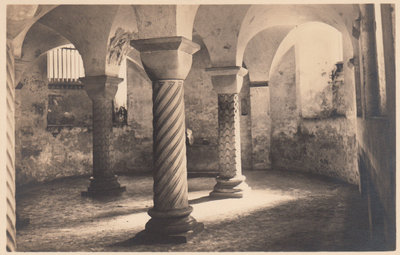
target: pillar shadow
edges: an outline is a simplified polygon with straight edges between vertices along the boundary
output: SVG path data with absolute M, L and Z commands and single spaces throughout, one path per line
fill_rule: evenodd
M 228 198 L 218 197 L 204 196 L 199 198 L 189 200 L 189 204 L 196 204 L 212 201 L 219 200 L 223 200 Z
M 93 219 L 98 219 L 105 218 L 122 216 L 141 213 L 147 212 L 150 208 L 148 207 L 140 207 L 142 208 L 137 208 L 124 211 L 113 211 L 99 214 L 92 218 Z
M 119 242 L 109 245 L 109 247 L 129 247 L 141 245 L 168 245 L 166 244 L 172 245 L 183 244 L 187 242 L 187 240 L 186 236 L 165 236 L 153 234 L 149 234 L 145 231 L 147 230 L 142 230 L 133 237 L 124 241 Z

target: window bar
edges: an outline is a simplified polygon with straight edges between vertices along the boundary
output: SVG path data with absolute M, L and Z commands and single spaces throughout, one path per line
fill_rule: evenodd
M 53 83 L 56 76 L 56 69 L 55 54 L 55 50 L 53 50 L 51 51 L 53 62 L 52 60 L 53 72 L 52 81 Z
M 75 76 L 76 74 L 76 79 L 79 79 L 80 75 L 80 71 L 79 60 L 79 53 L 80 52 L 76 51 L 76 55 L 75 62 L 76 73 Z
M 53 80 L 55 83 L 58 77 L 58 52 L 59 51 L 55 50 L 53 52 L 53 58 L 54 74 Z
M 75 50 L 71 50 L 71 78 L 73 82 L 76 82 L 75 75 Z
M 51 82 L 52 74 L 52 51 L 48 51 L 47 56 L 47 73 L 48 81 Z
M 66 51 L 65 49 L 61 49 L 62 53 L 62 64 L 63 74 L 62 79 L 63 77 L 63 82 L 67 82 L 67 56 Z
M 47 78 L 49 81 L 50 77 L 50 66 L 49 64 L 50 60 L 49 62 L 50 56 L 49 52 L 48 54 L 47 52 Z
M 74 78 L 73 71 L 74 73 L 73 66 L 73 59 L 75 50 L 70 50 L 70 64 L 69 62 L 70 66 L 69 64 L 70 68 L 70 77 L 71 81 L 75 82 L 73 81 L 75 81 Z
M 66 72 L 67 82 L 71 82 L 71 72 L 70 68 L 71 58 L 70 59 L 71 54 L 71 50 L 66 50 Z
M 59 54 L 60 56 L 59 49 L 57 49 L 56 52 L 56 56 L 55 60 L 58 62 L 56 62 L 57 66 L 57 72 L 56 81 L 57 83 L 60 76 L 60 59 Z
M 79 57 L 80 61 L 79 60 L 80 68 L 80 77 L 84 77 L 85 76 L 84 72 L 84 68 L 82 59 L 80 58 Z
M 62 70 L 62 53 L 61 49 L 57 49 L 58 53 L 58 81 L 61 82 L 62 80 L 63 75 Z

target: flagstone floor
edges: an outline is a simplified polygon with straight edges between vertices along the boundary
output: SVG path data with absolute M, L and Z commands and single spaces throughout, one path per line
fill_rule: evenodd
M 366 207 L 356 186 L 343 183 L 327 178 L 301 173 L 269 170 L 271 171 L 246 171 L 247 182 L 251 189 L 243 199 L 231 199 L 214 200 L 207 197 L 215 183 L 215 179 L 207 177 L 189 178 L 189 201 L 194 209 L 192 216 L 205 225 L 204 230 L 196 235 L 185 244 L 138 245 L 127 242 L 143 229 L 149 218 L 147 210 L 152 207 L 152 176 L 119 176 L 120 184 L 127 186 L 127 191 L 118 197 L 99 199 L 81 197 L 80 192 L 86 189 L 88 182 L 87 177 L 68 178 L 46 183 L 17 188 L 17 210 L 21 219 L 29 219 L 29 224 L 19 227 L 17 234 L 18 251 L 105 251 L 109 252 L 148 251 L 278 251 L 346 251 L 374 249 L 368 241 L 368 217 Z

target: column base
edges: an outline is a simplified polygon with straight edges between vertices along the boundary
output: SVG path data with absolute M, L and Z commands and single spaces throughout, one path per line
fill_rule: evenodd
M 87 191 L 82 191 L 81 194 L 82 196 L 89 197 L 112 196 L 119 195 L 123 192 L 126 191 L 126 187 L 120 185 L 117 179 L 116 175 L 113 177 L 101 178 L 97 177 L 99 178 L 90 177 L 90 184 Z
M 196 223 L 192 228 L 191 230 L 186 232 L 174 234 L 162 234 L 155 232 L 144 230 L 138 233 L 134 238 L 134 243 L 137 244 L 177 244 L 186 243 L 204 229 L 204 224 L 202 223 L 197 223 L 196 221 Z
M 190 205 L 186 208 L 166 211 L 158 211 L 154 208 L 150 209 L 148 213 L 152 218 L 146 223 L 145 230 L 139 233 L 135 238 L 137 242 L 150 244 L 155 243 L 186 243 L 191 237 L 197 233 L 201 232 L 204 228 L 203 223 L 198 223 L 190 214 L 193 209 Z
M 193 238 L 204 229 L 204 223 L 197 223 L 195 227 L 190 231 L 183 233 L 165 235 L 167 234 L 159 234 L 154 232 L 150 232 L 146 230 L 141 231 L 134 237 L 121 243 L 115 244 L 118 246 L 144 245 L 165 244 L 179 244 L 186 243 Z
M 219 177 L 216 178 L 217 182 L 218 183 L 214 186 L 214 190 L 210 193 L 210 197 L 219 198 L 243 198 L 246 194 L 251 188 L 244 182 L 245 178 L 245 176 L 241 175 L 243 176 L 239 176 L 228 179 L 227 178 Z

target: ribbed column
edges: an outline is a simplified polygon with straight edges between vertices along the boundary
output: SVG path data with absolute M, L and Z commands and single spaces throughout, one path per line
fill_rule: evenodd
M 249 190 L 247 185 L 244 181 L 246 177 L 242 175 L 241 160 L 240 129 L 239 102 L 239 94 L 243 81 L 243 76 L 248 72 L 243 67 L 233 67 L 211 68 L 206 70 L 210 73 L 214 89 L 218 94 L 218 129 L 219 137 L 218 142 L 219 164 L 219 173 L 216 179 L 217 183 L 210 195 L 212 197 L 235 198 L 239 198 L 243 197 L 244 191 Z
M 112 124 L 112 101 L 118 88 L 118 84 L 123 80 L 121 78 L 105 76 L 90 76 L 82 79 L 86 92 L 92 101 L 93 119 L 93 174 L 90 180 L 90 185 L 87 192 L 82 192 L 82 195 L 94 196 L 119 194 L 125 190 L 125 187 L 121 187 L 112 169 L 110 150 L 113 122 Z
M 218 94 L 218 120 L 219 142 L 218 146 L 219 158 L 219 177 L 222 178 L 229 179 L 242 174 L 241 164 L 240 132 L 239 109 L 239 94 Z
M 154 178 L 154 208 L 148 212 L 153 218 L 146 224 L 146 230 L 171 234 L 186 232 L 192 229 L 196 221 L 189 215 L 193 209 L 188 203 L 188 190 L 187 179 L 186 156 L 185 115 L 183 93 L 183 80 L 162 80 L 153 82 L 153 130 L 154 170 L 153 174 Z
M 187 182 L 185 170 L 186 166 L 185 126 L 184 104 L 183 97 L 183 80 L 164 80 L 162 81 L 154 82 L 153 89 L 153 121 L 154 135 L 153 139 L 154 143 L 154 167 L 159 170 L 154 173 L 154 191 L 155 209 L 166 210 L 177 208 L 184 208 L 188 206 L 187 190 Z
M 14 119 L 15 97 L 15 72 L 13 48 L 11 41 L 7 40 L 6 65 L 6 84 L 4 92 L 6 103 L 4 104 L 5 108 L 5 113 L 2 117 L 2 122 L 5 129 L 1 129 L 1 140 L 5 143 L 1 145 L 5 147 L 3 156 L 4 160 L 1 164 L 1 168 L 4 173 L 6 185 L 5 192 L 6 203 L 3 208 L 6 212 L 6 219 L 4 219 L 6 223 L 6 247 L 7 251 L 16 251 L 16 214 L 15 191 L 15 123 Z
M 190 215 L 193 209 L 188 202 L 188 186 L 187 181 L 185 119 L 183 82 L 189 72 L 192 61 L 192 54 L 199 50 L 199 46 L 183 37 L 167 37 L 163 38 L 137 40 L 131 41 L 131 45 L 140 51 L 143 64 L 147 73 L 153 82 L 153 142 L 154 164 L 153 168 L 154 186 L 154 207 L 147 212 L 152 218 L 147 222 L 145 231 L 146 241 L 153 242 L 186 242 L 189 233 L 202 228 L 202 224 L 197 223 Z M 169 239 L 173 237 L 180 237 L 177 239 Z

